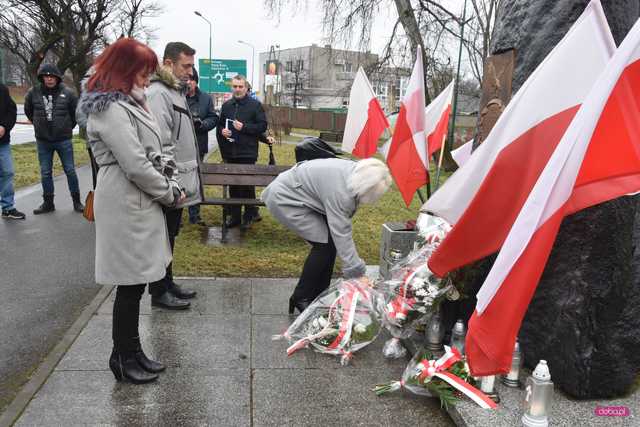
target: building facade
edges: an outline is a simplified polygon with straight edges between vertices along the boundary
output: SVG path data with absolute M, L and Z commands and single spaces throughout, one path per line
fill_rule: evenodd
M 276 105 L 314 109 L 340 109 L 348 107 L 350 89 L 358 69 L 361 65 L 366 71 L 376 69 L 379 57 L 373 53 L 334 49 L 329 46 L 322 47 L 315 45 L 260 53 L 259 58 L 261 69 L 259 77 L 259 88 L 263 102 Z M 374 90 L 384 109 L 390 112 L 396 109 L 408 81 L 410 70 L 390 68 L 382 68 L 368 74 Z

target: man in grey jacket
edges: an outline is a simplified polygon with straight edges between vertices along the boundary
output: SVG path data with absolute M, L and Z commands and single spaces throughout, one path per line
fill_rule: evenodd
M 155 117 L 161 133 L 164 154 L 168 156 L 176 162 L 178 170 L 176 179 L 180 184 L 185 199 L 174 209 L 165 209 L 165 215 L 172 253 L 176 237 L 179 233 L 183 208 L 199 204 L 202 200 L 202 189 L 199 176 L 199 163 L 197 139 L 186 97 L 189 77 L 193 72 L 195 50 L 181 42 L 171 42 L 166 45 L 163 57 L 163 64 L 152 78 L 147 93 L 149 107 Z M 165 279 L 165 291 L 160 294 L 154 292 L 152 299 L 153 305 L 169 309 L 187 309 L 190 305 L 188 300 L 196 295 L 195 291 L 183 289 L 173 281 L 172 264 L 167 267 Z

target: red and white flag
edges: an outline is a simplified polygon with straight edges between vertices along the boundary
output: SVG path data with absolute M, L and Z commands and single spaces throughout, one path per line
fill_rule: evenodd
M 415 63 L 409 83 L 402 101 L 391 142 L 386 150 L 386 160 L 391 173 L 407 206 L 411 203 L 416 190 L 428 183 L 428 166 L 427 147 L 425 131 L 425 97 L 423 64 L 421 48 L 418 48 Z
M 554 151 L 519 213 L 486 280 L 479 292 L 476 310 L 470 321 L 466 347 L 472 372 L 477 375 L 485 375 L 508 371 L 511 360 L 511 354 L 521 322 L 541 276 L 563 218 L 582 209 L 640 190 L 640 74 L 640 21 L 637 21 L 610 61 L 580 108 L 574 119 Z
M 362 67 L 359 67 L 350 92 L 349 106 L 346 121 L 344 135 L 342 143 L 342 151 L 351 153 L 358 158 L 367 158 L 373 156 L 377 150 L 377 143 L 383 131 L 389 127 L 389 123 L 376 97 L 368 79 Z
M 446 137 L 451 113 L 454 89 L 454 83 L 453 81 L 425 108 L 425 134 L 427 135 L 428 157 L 430 159 L 434 153 L 441 149 Z
M 474 152 L 464 166 L 457 170 L 427 202 L 423 208 L 446 219 L 455 226 L 428 261 L 431 270 L 441 276 L 457 268 L 496 252 L 502 245 L 514 221 L 554 150 L 589 92 L 616 49 L 599 0 L 593 0 L 565 36 L 536 69 L 513 97 L 485 141 Z

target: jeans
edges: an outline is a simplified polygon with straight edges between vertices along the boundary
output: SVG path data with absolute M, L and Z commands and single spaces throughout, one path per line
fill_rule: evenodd
M 14 208 L 14 192 L 13 183 L 14 171 L 11 150 L 10 143 L 0 145 L 0 206 L 3 211 L 7 211 Z
M 329 287 L 333 271 L 336 258 L 336 249 L 329 231 L 327 243 L 308 242 L 313 246 L 306 260 L 298 283 L 293 294 L 293 298 L 298 301 L 303 300 L 312 300 Z
M 70 193 L 79 193 L 79 188 L 78 179 L 75 171 L 73 147 L 71 140 L 66 140 L 53 143 L 52 142 L 40 141 L 37 142 L 38 157 L 40 165 L 41 181 L 44 195 L 54 195 L 54 190 L 53 177 L 52 173 L 53 169 L 53 160 L 54 152 L 57 152 L 67 178 L 68 185 Z

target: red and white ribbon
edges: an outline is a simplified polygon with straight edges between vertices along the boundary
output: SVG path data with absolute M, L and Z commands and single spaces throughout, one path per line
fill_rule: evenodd
M 350 343 L 357 306 L 360 299 L 369 300 L 371 299 L 369 288 L 358 283 L 345 281 L 342 284 L 338 298 L 333 302 L 329 309 L 329 318 L 332 318 L 331 314 L 337 312 L 337 306 L 342 306 L 342 317 L 336 338 L 329 344 L 328 349 L 333 353 L 343 354 L 343 363 L 351 358 L 351 352 L 343 350 Z M 317 333 L 303 338 L 292 344 L 286 351 L 289 356 L 299 350 L 306 347 L 310 343 L 333 333 L 336 330 L 332 328 L 330 320 L 325 327 Z
M 416 375 L 421 383 L 425 383 L 429 381 L 434 377 L 438 377 L 468 397 L 484 409 L 495 409 L 497 406 L 495 402 L 489 398 L 486 394 L 464 381 L 460 378 L 446 371 L 450 367 L 462 359 L 459 351 L 455 348 L 445 346 L 445 354 L 437 361 L 424 359 L 416 367 Z

